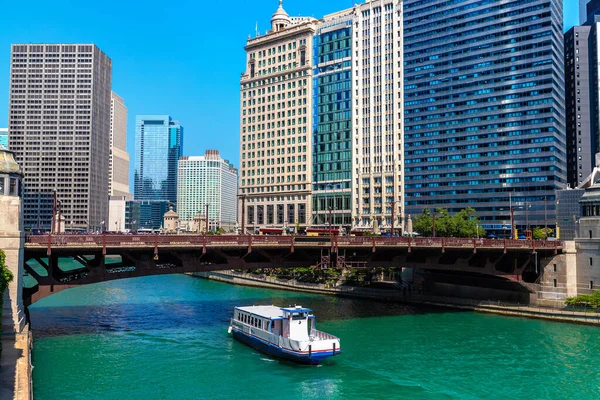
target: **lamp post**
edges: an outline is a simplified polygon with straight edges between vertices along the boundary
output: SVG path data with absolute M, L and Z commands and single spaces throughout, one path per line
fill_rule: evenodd
M 242 205 L 242 221 L 241 225 L 242 235 L 245 235 L 245 203 L 246 197 L 245 195 L 241 195 Z
M 207 203 L 205 206 L 205 210 L 206 228 L 205 233 L 206 235 L 209 231 L 209 220 L 208 218 L 209 206 Z
M 545 225 L 545 229 L 544 231 L 547 239 L 548 236 L 547 217 L 547 197 L 545 197 L 543 198 L 544 202 L 544 209 Z
M 56 215 L 57 199 L 57 191 L 56 189 L 57 188 L 53 189 L 53 203 L 52 210 L 51 229 L 51 234 L 54 234 L 55 232 L 55 219 Z
M 511 239 L 514 239 L 514 231 L 515 227 L 514 216 L 514 206 L 513 208 L 511 204 L 510 210 L 511 226 Z
M 392 237 L 394 236 L 395 224 L 395 204 L 399 201 L 393 201 L 389 203 L 392 207 L 391 212 L 391 229 L 390 233 Z

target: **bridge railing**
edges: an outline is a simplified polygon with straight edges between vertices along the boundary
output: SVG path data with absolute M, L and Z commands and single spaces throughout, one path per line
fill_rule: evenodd
M 373 246 L 430 247 L 434 248 L 447 247 L 458 248 L 462 247 L 471 249 L 481 247 L 488 248 L 537 249 L 556 249 L 562 246 L 561 241 L 486 239 L 462 238 L 419 238 L 397 237 L 356 237 L 340 236 L 315 238 L 303 236 L 219 235 L 173 235 L 143 234 L 135 235 L 109 234 L 105 235 L 99 234 L 59 234 L 57 235 L 32 235 L 26 237 L 26 243 L 34 245 L 51 246 L 107 246 L 111 247 L 120 246 L 175 246 L 179 245 L 188 246 L 247 246 L 258 245 L 289 246 L 308 243 L 319 246 L 333 244 L 340 246 Z

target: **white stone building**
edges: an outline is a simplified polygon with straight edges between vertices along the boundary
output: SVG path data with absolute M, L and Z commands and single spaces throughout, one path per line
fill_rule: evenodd
M 207 204 L 208 206 L 209 230 L 214 230 L 219 227 L 229 231 L 236 227 L 237 215 L 236 202 L 238 186 L 238 171 L 226 160 L 222 158 L 217 150 L 207 150 L 204 156 L 188 156 L 180 157 L 178 165 L 177 198 L 177 211 L 182 227 L 188 227 L 189 231 L 206 230 L 198 224 L 193 223 L 204 219 L 197 214 L 204 216 Z

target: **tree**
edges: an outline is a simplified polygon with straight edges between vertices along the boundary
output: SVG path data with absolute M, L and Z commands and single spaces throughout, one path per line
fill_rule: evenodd
M 5 254 L 3 250 L 0 250 L 0 311 L 3 305 L 4 292 L 8 287 L 9 283 L 13 280 L 13 275 L 11 271 L 6 267 L 5 262 Z M 2 351 L 1 344 L 0 345 L 0 355 Z M 0 319 L 1 317 L 1 310 L 0 312 Z M 0 328 L 0 334 L 1 332 L 1 326 Z
M 533 234 L 533 239 L 538 240 L 544 240 L 551 236 L 553 236 L 554 232 L 551 228 L 547 228 L 535 227 L 533 229 L 532 236 Z
M 413 222 L 413 231 L 420 233 L 423 236 L 431 236 L 432 228 L 432 219 L 431 214 L 429 209 L 424 208 L 422 214 L 416 217 Z
M 478 218 L 474 215 L 475 210 L 469 207 L 451 216 L 446 209 L 439 208 L 435 210 L 435 229 L 437 237 L 452 237 L 465 238 L 484 237 L 486 233 L 484 229 L 480 227 Z M 422 214 L 416 217 L 413 223 L 413 229 L 422 235 L 427 237 L 432 236 L 433 226 L 433 217 L 429 209 L 424 209 Z

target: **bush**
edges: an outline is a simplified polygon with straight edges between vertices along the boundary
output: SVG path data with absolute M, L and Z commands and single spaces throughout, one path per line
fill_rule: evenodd
M 600 291 L 598 291 L 593 294 L 589 295 L 581 295 L 573 297 L 566 299 L 565 304 L 571 306 L 577 306 L 590 307 L 595 309 L 600 308 Z

